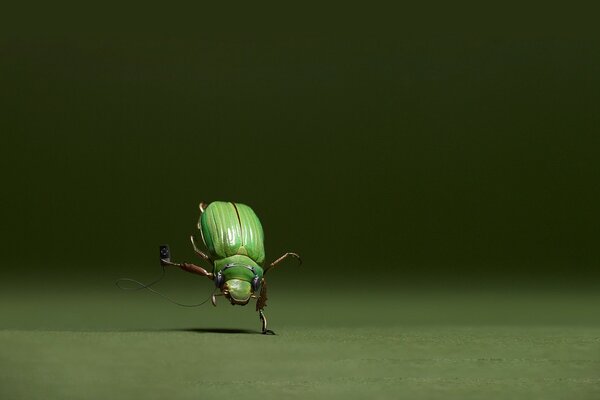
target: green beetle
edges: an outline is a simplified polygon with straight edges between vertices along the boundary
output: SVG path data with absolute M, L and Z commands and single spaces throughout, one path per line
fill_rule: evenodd
M 265 276 L 269 270 L 288 257 L 293 257 L 302 262 L 298 254 L 291 252 L 286 253 L 264 268 L 265 255 L 263 230 L 260 221 L 252 209 L 246 205 L 239 203 L 215 201 L 209 204 L 200 203 L 199 208 L 201 213 L 198 225 L 203 241 L 208 251 L 208 255 L 197 248 L 193 234 L 190 238 L 195 252 L 212 266 L 212 272 L 194 264 L 186 263 L 174 263 L 167 257 L 161 259 L 161 264 L 176 266 L 186 271 L 204 276 L 212 280 L 221 293 L 212 295 L 211 301 L 216 307 L 216 296 L 223 295 L 234 305 L 247 305 L 252 297 L 257 300 L 256 306 L 262 325 L 262 334 L 275 334 L 267 328 L 267 321 L 263 311 L 266 305 L 267 295 Z

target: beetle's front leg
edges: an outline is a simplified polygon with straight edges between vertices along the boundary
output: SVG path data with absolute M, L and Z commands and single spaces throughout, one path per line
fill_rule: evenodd
M 194 264 L 188 263 L 177 263 L 171 262 L 167 260 L 161 259 L 161 263 L 164 265 L 176 266 L 185 271 L 199 275 L 204 276 L 212 280 L 214 277 L 214 275 L 203 268 Z
M 259 317 L 261 321 L 262 325 L 262 334 L 266 334 L 275 335 L 275 332 L 271 330 L 267 329 L 267 320 L 265 315 L 264 314 L 262 309 L 260 310 L 259 311 Z
M 203 268 L 194 264 L 188 263 L 181 263 L 179 267 L 184 270 L 188 272 L 204 276 L 212 280 L 213 280 L 214 276 L 214 275 Z

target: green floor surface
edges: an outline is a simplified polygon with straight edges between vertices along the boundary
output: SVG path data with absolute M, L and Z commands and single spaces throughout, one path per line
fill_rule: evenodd
M 411 293 L 394 299 L 366 297 L 353 307 L 325 292 L 303 297 L 275 292 L 267 309 L 276 337 L 258 334 L 259 321 L 253 309 L 220 304 L 217 308 L 182 309 L 145 294 L 100 293 L 58 294 L 42 299 L 21 294 L 3 294 L 0 307 L 3 317 L 0 333 L 0 399 L 425 399 L 600 399 L 600 322 L 596 312 L 600 303 L 595 295 L 524 294 L 517 296 L 483 293 L 464 295 Z

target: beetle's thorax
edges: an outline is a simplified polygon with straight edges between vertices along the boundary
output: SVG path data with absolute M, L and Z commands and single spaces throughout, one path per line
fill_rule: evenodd
M 228 257 L 215 261 L 214 268 L 215 282 L 225 296 L 232 304 L 243 305 L 247 304 L 254 293 L 254 289 L 252 285 L 253 280 L 260 282 L 263 276 L 263 272 L 262 268 L 247 256 L 239 255 Z
M 214 261 L 214 266 L 213 273 L 216 274 L 221 271 L 229 278 L 233 278 L 236 277 L 242 279 L 247 278 L 251 279 L 254 275 L 248 268 L 229 268 L 225 269 L 225 267 L 233 265 L 247 266 L 255 269 L 256 271 L 260 270 L 260 274 L 262 278 L 262 268 L 249 257 L 242 255 L 234 255 L 229 257 L 224 258 Z

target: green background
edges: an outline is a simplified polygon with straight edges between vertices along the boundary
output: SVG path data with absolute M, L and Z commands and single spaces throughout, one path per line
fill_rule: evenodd
M 485 10 L 473 18 L 452 7 L 417 10 L 349 7 L 211 9 L 53 5 L 8 12 L 0 40 L 1 168 L 3 172 L 1 333 L 7 346 L 0 353 L 4 392 L 21 398 L 140 395 L 192 397 L 218 394 L 234 365 L 245 373 L 233 393 L 244 387 L 257 395 L 360 397 L 376 385 L 380 398 L 393 393 L 429 396 L 546 396 L 592 398 L 599 393 L 599 203 L 600 43 L 589 30 L 591 13 Z M 304 266 L 286 265 L 271 275 L 268 314 L 277 338 L 242 334 L 259 328 L 253 308 L 180 309 L 149 294 L 120 292 L 113 281 L 123 276 L 149 281 L 159 274 L 157 245 L 169 242 L 174 260 L 196 260 L 187 237 L 195 231 L 199 201 L 228 200 L 249 204 L 263 221 L 269 261 L 290 250 L 302 254 Z M 212 283 L 176 270 L 156 288 L 181 301 L 197 302 L 209 295 Z M 178 377 L 189 368 L 221 375 L 208 386 L 190 377 L 160 386 L 158 376 Z M 253 348 L 246 357 L 237 353 L 238 348 Z M 265 373 L 249 372 L 256 361 Z M 209 349 L 218 342 L 226 354 Z

